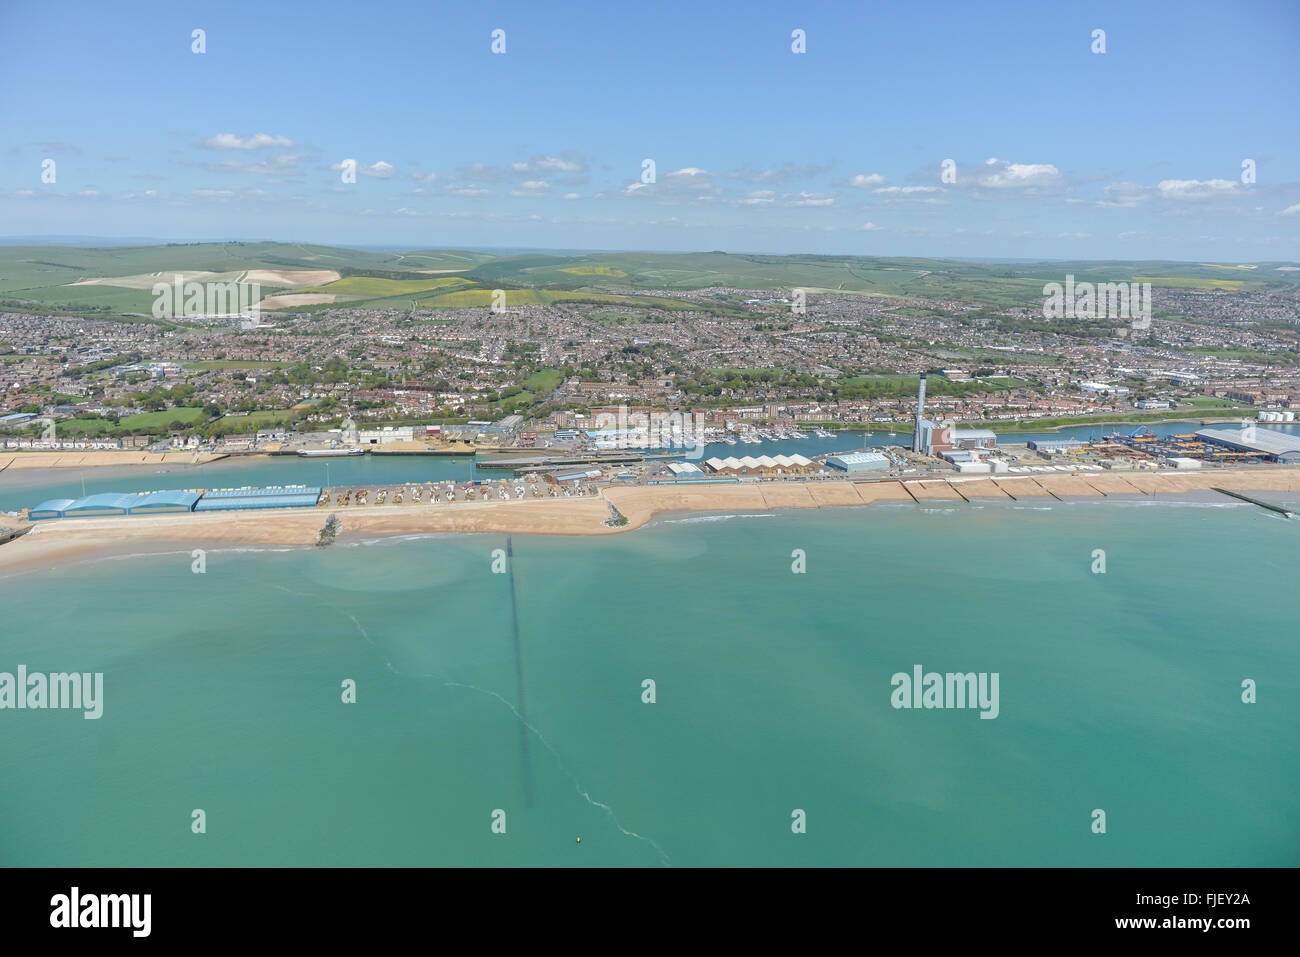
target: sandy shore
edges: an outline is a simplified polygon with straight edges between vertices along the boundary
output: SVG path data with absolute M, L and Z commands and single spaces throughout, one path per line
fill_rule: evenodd
M 221 454 L 186 452 L 164 453 L 152 453 L 140 451 L 106 451 L 0 451 L 0 471 L 59 468 L 88 468 L 92 467 L 172 464 L 199 465 L 226 457 Z
M 377 536 L 422 533 L 496 533 L 582 535 L 616 534 L 641 527 L 666 512 L 728 512 L 869 505 L 878 501 L 955 503 L 979 501 L 1118 496 L 1166 496 L 1201 492 L 1217 486 L 1237 491 L 1300 493 L 1300 468 L 1176 473 L 1094 473 L 885 481 L 825 481 L 703 486 L 614 487 L 606 490 L 604 498 L 553 499 L 301 509 L 245 513 L 216 513 L 53 520 L 39 523 L 25 536 L 0 547 L 0 576 L 14 569 L 75 559 L 97 551 L 142 551 L 163 546 L 188 549 L 227 546 L 312 546 L 328 514 L 338 514 L 345 536 Z M 611 502 L 629 521 L 619 529 L 605 526 Z

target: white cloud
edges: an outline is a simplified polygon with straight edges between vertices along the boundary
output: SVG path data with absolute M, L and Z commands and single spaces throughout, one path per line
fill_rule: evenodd
M 562 198 L 567 201 L 580 200 L 581 198 L 580 194 L 576 193 L 566 193 Z
M 1281 211 L 1278 215 L 1300 215 L 1300 202 Z
M 510 196 L 521 197 L 533 197 L 546 195 L 550 191 L 550 186 L 548 182 L 537 180 L 530 180 L 522 183 L 515 189 L 510 192 Z
M 1103 199 L 1096 204 L 1103 207 L 1133 208 L 1148 197 L 1148 190 L 1138 184 L 1127 182 L 1109 183 L 1103 190 Z
M 555 172 L 572 174 L 585 172 L 587 168 L 585 163 L 574 154 L 569 153 L 564 157 L 547 156 L 540 154 L 534 155 L 531 159 L 525 162 L 512 162 L 512 168 L 516 173 L 523 174 L 542 172 Z
M 217 150 L 253 150 L 274 147 L 291 147 L 295 144 L 287 137 L 263 133 L 256 133 L 250 136 L 242 137 L 233 133 L 220 133 L 210 138 L 195 144 L 203 148 Z
M 871 231 L 877 231 L 884 230 L 885 227 L 876 225 L 872 222 L 866 222 L 861 228 L 862 230 Z
M 394 166 L 381 160 L 369 166 L 360 166 L 357 171 L 362 175 L 373 178 L 386 179 L 392 178 L 395 174 L 396 170 Z
M 788 199 L 785 205 L 795 207 L 828 207 L 834 205 L 834 197 L 826 194 L 817 194 L 802 192 Z
M 454 195 L 469 197 L 479 197 L 489 195 L 490 191 L 485 188 L 474 186 L 463 186 L 459 187 L 448 187 L 448 192 Z
M 813 164 L 796 164 L 788 160 L 778 168 L 771 168 L 758 171 L 748 169 L 728 171 L 725 176 L 754 184 L 764 184 L 779 185 L 792 178 L 807 178 L 827 172 L 829 168 Z
M 895 186 L 874 189 L 873 194 L 898 195 L 923 194 L 929 193 L 942 192 L 941 188 L 930 186 L 907 186 L 905 187 Z
M 1156 185 L 1161 197 L 1179 199 L 1203 199 L 1223 196 L 1236 193 L 1241 185 L 1234 181 L 1220 179 L 1204 180 L 1164 180 Z
M 1031 188 L 1054 184 L 1060 181 L 1060 172 L 1053 164 L 1029 164 L 1007 163 L 996 160 L 986 161 L 986 165 L 999 165 L 997 171 L 979 178 L 978 183 L 982 186 L 996 189 L 1019 188 Z
M 849 185 L 858 188 L 866 188 L 883 184 L 887 178 L 877 172 L 870 174 L 856 174 L 849 180 Z
M 206 169 L 218 172 L 248 172 L 269 176 L 297 176 L 303 173 L 297 164 L 304 158 L 301 154 L 287 153 L 276 153 L 256 162 L 248 162 L 233 160 L 228 160 L 217 163 L 206 163 L 200 164 Z

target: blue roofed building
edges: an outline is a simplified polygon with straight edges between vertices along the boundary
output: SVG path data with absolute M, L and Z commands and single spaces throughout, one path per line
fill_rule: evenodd
M 314 507 L 320 501 L 321 487 L 293 486 L 277 487 L 215 490 L 204 492 L 194 507 L 195 512 L 242 510 L 255 510 L 300 507 Z
M 73 504 L 74 500 L 70 499 L 52 499 L 41 503 L 28 511 L 28 519 L 32 521 L 64 517 L 65 512 L 67 507 Z
M 200 499 L 200 492 L 172 490 L 170 491 L 160 491 L 133 496 L 136 500 L 128 509 L 128 514 L 161 514 L 193 511 L 195 505 Z

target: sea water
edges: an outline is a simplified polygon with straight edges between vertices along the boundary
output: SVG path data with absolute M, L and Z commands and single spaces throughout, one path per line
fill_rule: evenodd
M 464 535 L 339 542 L 329 548 L 208 550 L 202 574 L 189 551 L 105 558 L 0 577 L 0 671 L 103 672 L 102 717 L 86 721 L 79 711 L 0 710 L 0 866 L 219 865 L 993 865 L 1247 866 L 1300 864 L 1297 792 L 1300 745 L 1300 641 L 1295 590 L 1300 524 L 1245 503 L 1039 502 L 903 505 L 715 516 L 671 516 L 628 534 L 603 537 Z M 997 718 L 963 708 L 894 708 L 892 676 L 924 671 L 999 675 Z

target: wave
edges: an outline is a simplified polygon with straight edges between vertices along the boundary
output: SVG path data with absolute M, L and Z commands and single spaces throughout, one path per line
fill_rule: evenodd
M 739 519 L 774 518 L 775 514 L 771 512 L 760 512 L 756 513 L 739 513 L 698 516 L 676 519 L 665 519 L 660 524 L 694 524 L 718 522 Z

